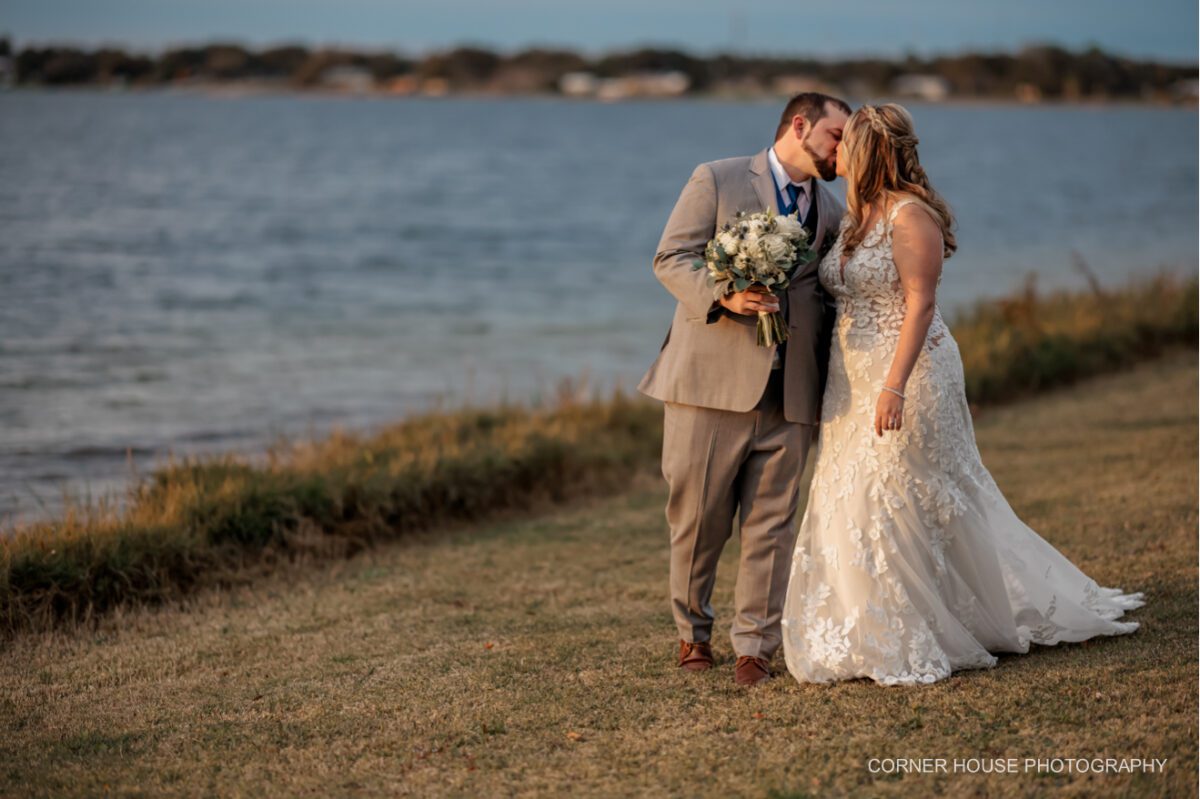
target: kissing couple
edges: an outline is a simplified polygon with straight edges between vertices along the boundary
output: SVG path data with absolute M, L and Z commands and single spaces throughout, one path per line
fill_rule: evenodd
M 1145 605 L 1143 594 L 1100 586 L 1018 518 L 981 462 L 968 407 L 960 352 L 936 305 L 943 264 L 957 250 L 952 210 L 932 185 L 918 157 L 918 139 L 910 113 L 898 104 L 851 106 L 821 93 L 802 93 L 788 100 L 770 146 L 753 155 L 697 165 L 668 219 L 653 261 L 653 272 L 678 303 L 661 350 L 637 390 L 664 403 L 662 473 L 668 485 L 666 515 L 670 536 L 669 598 L 679 638 L 678 666 L 691 673 L 714 667 L 712 594 L 719 557 L 737 518 L 740 550 L 730 637 L 737 685 L 757 685 L 772 678 L 771 660 L 782 645 L 787 669 L 797 681 L 822 683 L 866 677 L 881 685 L 925 684 L 944 679 L 957 670 L 996 667 L 995 653 L 1028 653 L 1031 643 L 1046 645 L 1135 632 L 1139 622 L 1119 620 L 1127 610 Z M 768 211 L 792 216 L 804 226 L 816 258 L 796 266 L 785 288 L 775 292 L 758 283 L 716 296 L 705 271 L 694 269 L 710 242 L 737 214 Z M 785 340 L 763 344 L 755 334 L 760 312 L 782 315 Z M 813 476 L 802 519 L 796 527 L 802 474 L 815 440 Z M 846 184 L 845 206 L 823 184 L 841 176 Z

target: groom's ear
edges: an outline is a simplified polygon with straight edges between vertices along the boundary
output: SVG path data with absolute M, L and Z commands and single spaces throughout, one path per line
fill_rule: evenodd
M 804 115 L 797 114 L 792 117 L 791 124 L 791 130 L 795 135 L 797 139 L 803 139 L 807 131 L 808 121 Z

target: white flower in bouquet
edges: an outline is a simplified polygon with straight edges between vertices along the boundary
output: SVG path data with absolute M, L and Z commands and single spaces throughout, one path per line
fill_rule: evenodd
M 707 243 L 703 260 L 694 261 L 694 269 L 708 268 L 708 285 L 714 289 L 714 300 L 731 293 L 743 291 L 752 285 L 762 285 L 777 296 L 787 287 L 796 268 L 813 260 L 816 256 L 809 245 L 808 234 L 795 215 L 779 216 L 772 208 L 760 213 L 739 212 Z M 787 331 L 780 313 L 759 311 L 756 337 L 760 346 L 771 346 L 787 339 Z
M 776 263 L 781 263 L 787 260 L 794 250 L 793 245 L 785 238 L 778 234 L 764 234 L 760 239 L 760 245 L 763 252 L 770 260 Z
M 722 246 L 727 254 L 734 255 L 738 253 L 740 241 L 736 235 L 731 231 L 726 230 L 718 234 L 717 239 L 718 243 Z
M 781 215 L 776 217 L 776 231 L 780 234 L 792 240 L 807 240 L 808 236 L 808 232 L 799 221 L 796 215 Z

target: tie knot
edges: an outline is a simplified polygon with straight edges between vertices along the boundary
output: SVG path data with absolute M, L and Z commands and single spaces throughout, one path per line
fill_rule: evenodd
M 800 196 L 806 196 L 806 186 L 792 183 L 789 183 L 787 187 L 788 192 L 793 203 L 798 203 Z

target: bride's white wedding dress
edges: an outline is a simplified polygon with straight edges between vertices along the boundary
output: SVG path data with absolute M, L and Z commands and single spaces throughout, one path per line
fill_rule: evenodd
M 819 268 L 820 282 L 836 297 L 837 309 L 811 491 L 798 533 L 782 620 L 786 667 L 799 682 L 820 682 L 865 677 L 886 685 L 931 683 L 961 669 L 994 667 L 997 652 L 1027 653 L 1031 642 L 1046 645 L 1135 632 L 1139 623 L 1117 621 L 1127 610 L 1144 605 L 1143 595 L 1099 586 L 1016 516 L 981 461 L 966 400 L 960 351 L 937 310 L 906 387 L 901 430 L 875 435 L 875 407 L 896 349 L 906 304 L 890 247 L 895 213 L 912 198 L 898 200 L 839 271 L 849 217 Z

